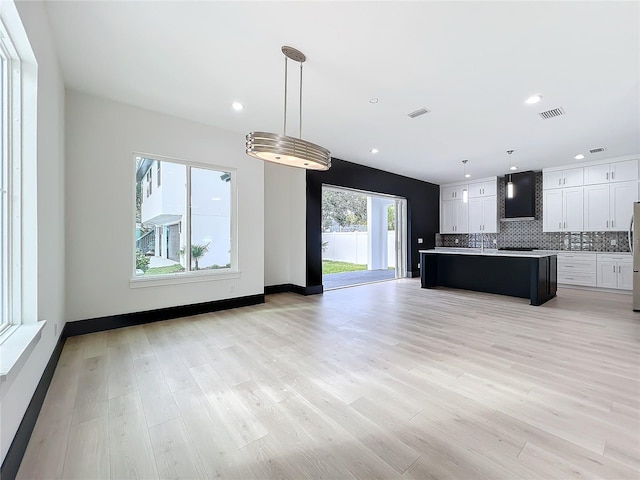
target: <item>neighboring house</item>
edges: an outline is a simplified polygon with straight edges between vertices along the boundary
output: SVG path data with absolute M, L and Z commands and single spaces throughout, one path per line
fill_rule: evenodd
M 139 157 L 137 161 L 136 175 L 138 202 L 137 220 L 140 233 L 136 241 L 136 247 L 146 254 L 180 263 L 185 266 L 185 257 L 181 252 L 187 243 L 186 208 L 186 183 L 187 167 L 182 164 Z M 230 262 L 230 225 L 231 221 L 230 190 L 229 173 L 208 169 L 192 168 L 191 236 L 193 245 L 208 245 L 208 251 L 199 260 L 199 268 L 225 268 Z

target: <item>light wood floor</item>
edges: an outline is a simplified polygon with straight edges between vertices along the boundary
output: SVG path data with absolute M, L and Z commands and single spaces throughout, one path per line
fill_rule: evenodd
M 19 473 L 21 479 L 42 478 L 265 478 L 562 479 L 575 478 L 638 479 L 640 463 L 640 314 L 631 312 L 631 296 L 562 289 L 558 298 L 540 307 L 530 307 L 527 300 L 462 291 L 421 289 L 417 280 L 401 280 L 326 292 L 323 296 L 273 295 L 262 305 L 71 338 L 67 341 Z

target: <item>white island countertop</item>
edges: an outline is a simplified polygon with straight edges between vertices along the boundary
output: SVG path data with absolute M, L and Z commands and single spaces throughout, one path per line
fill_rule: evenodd
M 419 250 L 419 253 L 455 254 L 456 255 L 476 255 L 489 256 L 512 257 L 541 258 L 548 257 L 556 254 L 556 252 L 530 251 L 515 251 L 491 249 L 470 248 L 452 247 L 436 247 L 435 249 L 425 250 Z

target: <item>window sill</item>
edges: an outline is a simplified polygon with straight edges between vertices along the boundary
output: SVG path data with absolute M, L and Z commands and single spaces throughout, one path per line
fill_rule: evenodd
M 40 339 L 42 330 L 47 321 L 41 321 L 34 324 L 22 324 L 18 326 L 11 332 L 7 336 L 2 343 L 0 351 L 0 383 L 5 382 L 10 375 L 15 375 L 22 367 Z
M 170 274 L 154 277 L 134 277 L 129 280 L 130 288 L 139 288 L 190 283 L 205 282 L 223 280 L 236 279 L 241 277 L 241 271 L 233 270 L 235 271 L 213 272 L 202 272 L 180 273 Z

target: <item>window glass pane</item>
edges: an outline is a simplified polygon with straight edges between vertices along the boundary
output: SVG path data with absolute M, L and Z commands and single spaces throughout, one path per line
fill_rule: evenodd
M 6 74 L 5 58 L 0 56 L 0 112 L 1 118 L 0 135 L 0 145 L 2 160 L 0 167 L 0 332 L 8 325 L 8 305 L 9 301 L 8 294 L 8 239 L 9 235 L 8 214 L 8 172 L 7 127 L 6 123 L 8 116 L 6 109 L 6 100 L 5 96 L 7 95 L 5 74 Z
M 231 174 L 227 172 L 191 167 L 191 269 L 196 270 L 230 268 L 231 262 Z
M 135 268 L 136 276 L 154 276 L 179 273 L 185 271 L 184 251 L 186 240 L 185 216 L 186 212 L 186 173 L 187 169 L 185 165 L 163 161 L 162 166 L 163 181 L 161 185 L 152 189 L 152 176 L 151 171 L 156 169 L 155 160 L 142 157 L 136 157 L 136 263 Z

